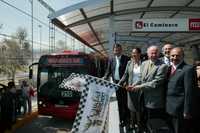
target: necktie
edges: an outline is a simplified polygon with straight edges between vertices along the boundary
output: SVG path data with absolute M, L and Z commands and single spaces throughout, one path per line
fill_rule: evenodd
M 119 57 L 116 57 L 116 61 L 115 72 L 114 77 L 115 75 L 115 80 L 120 80 L 119 71 L 120 62 Z
M 155 65 L 151 62 L 149 65 L 149 72 L 151 72 L 154 66 Z
M 174 74 L 176 70 L 177 69 L 173 66 L 171 66 L 171 70 L 170 75 L 174 75 Z

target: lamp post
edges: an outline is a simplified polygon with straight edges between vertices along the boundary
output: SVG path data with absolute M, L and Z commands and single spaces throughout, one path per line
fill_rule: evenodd
M 34 52 L 33 54 L 34 50 L 33 52 L 33 0 L 29 0 L 29 1 L 31 4 L 31 38 L 32 52 L 32 57 L 31 55 L 32 62 L 33 64 L 34 59 L 33 58 L 34 54 L 33 56 Z
M 41 48 L 42 36 L 42 25 L 38 25 L 39 29 L 40 42 L 40 57 L 41 55 Z

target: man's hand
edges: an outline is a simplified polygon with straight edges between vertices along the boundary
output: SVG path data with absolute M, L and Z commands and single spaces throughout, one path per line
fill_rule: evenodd
M 134 85 L 132 91 L 137 91 L 141 89 L 139 85 L 135 85 L 135 87 Z
M 138 91 L 140 88 L 140 86 L 134 85 L 130 85 L 126 87 L 126 90 L 129 91 Z
M 107 78 L 106 77 L 102 77 L 103 80 L 107 80 Z
M 184 115 L 183 113 L 184 119 L 192 119 L 192 116 L 189 114 L 184 113 Z
M 128 91 L 132 91 L 133 87 L 132 85 L 128 85 L 127 87 L 126 85 L 126 90 Z

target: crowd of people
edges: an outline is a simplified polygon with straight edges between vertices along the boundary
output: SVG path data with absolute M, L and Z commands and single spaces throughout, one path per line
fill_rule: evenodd
M 0 132 L 4 133 L 3 132 L 12 128 L 12 125 L 17 121 L 15 120 L 19 117 L 22 117 L 27 114 L 30 114 L 32 109 L 31 101 L 31 97 L 34 96 L 34 88 L 33 90 L 32 86 L 28 85 L 27 81 L 22 81 L 22 83 L 18 90 L 13 80 L 12 81 L 8 83 L 8 84 L 2 91 L 0 97 Z
M 195 65 L 191 65 L 187 64 L 184 60 L 184 50 L 179 47 L 175 47 L 171 44 L 168 43 L 163 46 L 162 52 L 159 51 L 159 46 L 152 46 L 148 47 L 147 52 L 147 58 L 142 58 L 142 53 L 140 48 L 133 48 L 131 54 L 131 58 L 123 54 L 122 46 L 119 44 L 114 44 L 113 49 L 113 56 L 109 60 L 107 69 L 105 74 L 103 78 L 108 80 L 111 75 L 113 82 L 121 86 L 117 91 L 116 94 L 118 105 L 119 113 L 120 129 L 120 133 L 128 132 L 132 133 L 134 130 L 141 133 L 147 132 L 148 128 L 148 122 L 154 119 L 159 119 L 165 122 L 167 127 L 166 132 L 171 133 L 196 133 L 200 132 L 198 125 L 200 119 L 199 106 L 198 108 L 200 97 L 200 62 L 196 61 Z M 161 56 L 160 52 L 164 56 Z

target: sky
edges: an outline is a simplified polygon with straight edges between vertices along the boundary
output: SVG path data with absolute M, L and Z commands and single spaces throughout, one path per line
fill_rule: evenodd
M 0 29 L 0 34 L 13 35 L 14 35 L 19 27 L 25 28 L 28 32 L 28 40 L 31 40 L 31 17 L 24 14 L 12 7 L 5 4 L 5 2 L 12 5 L 29 14 L 31 14 L 31 5 L 30 0 L 0 0 L 0 25 L 3 25 Z M 39 46 L 40 38 L 41 36 L 42 49 L 48 48 L 49 38 L 49 29 L 48 27 L 49 21 L 47 17 L 49 15 L 49 11 L 41 5 L 38 1 L 39 0 L 33 0 L 33 16 L 43 22 L 43 23 L 37 22 L 39 21 L 34 20 L 33 25 L 33 40 L 38 43 L 34 44 L 34 48 L 38 48 Z M 47 3 L 56 11 L 68 6 L 75 4 L 79 2 L 86 1 L 84 0 L 43 0 Z M 67 41 L 68 45 L 69 44 L 73 41 L 71 41 L 71 37 L 66 37 L 68 38 L 67 40 L 65 35 L 64 35 L 62 31 L 56 31 L 56 41 L 59 40 Z M 2 36 L 0 36 L 0 41 L 2 38 Z

